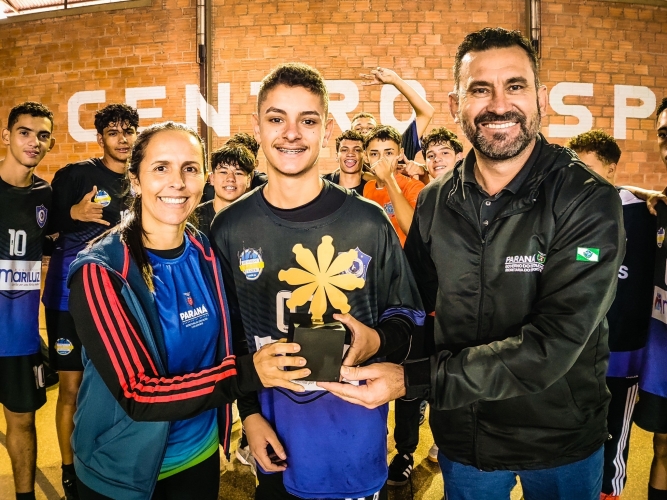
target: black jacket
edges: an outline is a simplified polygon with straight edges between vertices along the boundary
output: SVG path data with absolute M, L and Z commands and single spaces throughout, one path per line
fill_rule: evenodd
M 432 406 L 430 421 L 437 446 L 451 460 L 484 470 L 549 468 L 581 460 L 602 446 L 607 437 L 606 418 L 609 395 L 604 382 L 608 359 L 606 314 L 614 297 L 625 241 L 620 198 L 613 186 L 586 168 L 571 150 L 549 144 L 540 135 L 535 163 L 523 184 L 491 222 L 484 240 L 470 197 L 470 185 L 464 185 L 465 162 L 475 161 L 474 151 L 447 176 L 432 183 L 420 194 L 412 227 L 405 246 L 427 313 L 435 310 L 436 354 L 429 359 L 405 365 L 407 397 L 427 396 Z

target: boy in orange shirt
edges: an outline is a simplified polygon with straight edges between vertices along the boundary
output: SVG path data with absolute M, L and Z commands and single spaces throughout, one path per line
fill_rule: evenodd
M 377 126 L 364 137 L 364 146 L 366 157 L 376 178 L 367 182 L 364 188 L 363 196 L 378 203 L 385 211 L 389 217 L 399 237 L 402 247 L 404 243 L 411 224 L 419 192 L 424 188 L 424 184 L 418 181 L 400 174 L 396 174 L 398 161 L 403 158 L 403 150 L 401 146 L 401 135 L 393 126 Z

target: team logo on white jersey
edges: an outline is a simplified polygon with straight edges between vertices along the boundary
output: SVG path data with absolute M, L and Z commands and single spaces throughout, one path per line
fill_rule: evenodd
M 663 244 L 665 237 L 665 229 L 662 227 L 660 227 L 657 232 L 657 244 L 658 248 L 661 248 Z
M 347 274 L 351 274 L 359 278 L 366 280 L 368 267 L 369 264 L 372 259 L 372 257 L 366 254 L 357 247 L 355 251 L 357 255 L 350 268 L 343 273 Z M 339 252 L 338 255 L 340 255 L 344 252 Z
M 262 249 L 256 250 L 251 248 L 247 249 L 244 248 L 243 251 L 238 254 L 239 260 L 239 267 L 245 276 L 247 280 L 253 281 L 258 279 L 262 273 L 264 266 L 264 262 L 262 256 Z
M 666 324 L 667 324 L 667 292 L 659 287 L 655 286 L 654 289 L 654 296 L 653 303 L 652 318 L 656 319 Z
M 47 220 L 48 209 L 43 205 L 41 205 L 36 207 L 36 221 L 38 225 L 40 228 L 44 228 L 45 225 Z
M 93 200 L 93 202 L 102 205 L 103 207 L 107 207 L 110 203 L 112 198 L 111 197 L 107 192 L 103 190 L 98 190 Z
M 0 291 L 16 291 L 39 290 L 41 282 L 41 261 L 0 260 Z
M 546 254 L 538 251 L 532 255 L 525 255 L 507 256 L 505 262 L 505 272 L 518 272 L 522 273 L 539 272 L 543 271 L 546 260 Z

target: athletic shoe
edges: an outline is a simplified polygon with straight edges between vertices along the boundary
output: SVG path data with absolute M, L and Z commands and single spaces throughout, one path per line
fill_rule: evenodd
M 620 496 L 612 495 L 614 494 L 609 494 L 601 493 L 600 498 L 600 500 L 620 500 Z
M 435 463 L 438 463 L 438 454 L 439 450 L 437 445 L 434 443 L 430 449 L 428 453 L 428 460 Z
M 389 466 L 387 484 L 391 486 L 402 486 L 407 484 L 413 469 L 414 461 L 412 454 L 397 454 L 392 460 Z
M 77 478 L 76 473 L 74 473 L 67 471 L 63 467 L 62 476 L 62 484 L 65 495 L 65 500 L 79 500 L 79 495 L 78 495 L 76 479 Z
M 428 401 L 424 400 L 420 402 L 420 410 L 419 425 L 421 426 L 425 421 L 425 414 L 427 406 L 427 402 Z
M 256 469 L 256 462 L 250 450 L 249 446 L 244 447 L 240 447 L 241 439 L 239 439 L 239 446 L 236 451 L 236 457 L 240 463 L 251 468 L 251 471 L 254 476 L 257 476 Z

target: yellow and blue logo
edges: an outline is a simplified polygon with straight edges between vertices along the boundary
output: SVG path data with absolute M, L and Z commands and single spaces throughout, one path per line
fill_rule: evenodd
M 74 350 L 74 346 L 70 340 L 63 338 L 59 338 L 56 342 L 54 347 L 57 354 L 65 356 L 70 354 Z
M 261 248 L 257 250 L 251 248 L 247 249 L 244 248 L 243 251 L 238 254 L 239 260 L 239 267 L 245 276 L 247 280 L 253 281 L 259 278 L 264 268 L 264 261 L 263 261 Z
M 111 201 L 111 197 L 107 192 L 103 190 L 99 190 L 93 199 L 93 202 L 102 205 L 103 207 L 107 207 L 110 203 Z

